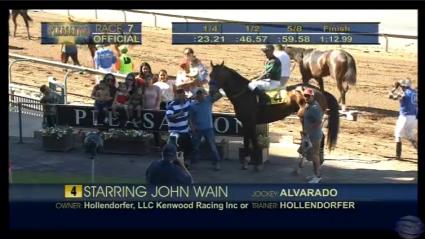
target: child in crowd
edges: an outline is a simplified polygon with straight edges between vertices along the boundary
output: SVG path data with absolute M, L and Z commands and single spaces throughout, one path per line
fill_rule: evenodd
M 128 120 L 129 119 L 128 106 L 129 97 L 129 93 L 127 90 L 126 84 L 122 82 L 118 84 L 120 85 L 119 86 L 115 96 L 114 102 L 112 106 L 112 111 L 115 116 L 116 114 L 116 110 L 119 109 L 124 109 L 127 119 Z
M 158 74 L 159 79 L 154 85 L 158 86 L 161 90 L 161 98 L 160 109 L 164 111 L 166 107 L 169 102 L 174 100 L 174 96 L 176 91 L 175 81 L 173 80 L 169 80 L 168 77 L 166 70 L 160 70 Z
M 141 119 L 141 114 L 143 103 L 143 88 L 141 87 L 137 87 L 134 94 L 130 95 L 129 103 L 128 104 L 129 120 L 133 119 L 134 111 L 137 111 L 137 121 L 140 121 Z
M 108 109 L 111 105 L 111 100 L 113 99 L 110 95 L 109 89 L 107 84 L 106 82 L 102 80 L 99 85 L 99 86 L 94 95 L 95 105 L 95 111 L 97 114 L 97 122 L 95 122 L 96 125 L 97 123 L 98 122 L 102 122 L 107 123 L 108 119 L 106 115 L 108 113 Z

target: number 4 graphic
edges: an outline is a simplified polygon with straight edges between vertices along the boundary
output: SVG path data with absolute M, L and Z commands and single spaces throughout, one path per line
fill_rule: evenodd
M 75 196 L 77 195 L 76 186 L 73 186 L 71 190 L 71 194 Z

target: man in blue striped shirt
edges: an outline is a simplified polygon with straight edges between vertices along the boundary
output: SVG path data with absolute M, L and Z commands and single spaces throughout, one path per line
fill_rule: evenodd
M 184 89 L 178 89 L 175 96 L 175 100 L 169 103 L 166 108 L 166 116 L 168 124 L 169 132 L 172 133 L 178 133 L 179 137 L 178 138 L 178 151 L 183 151 L 185 160 L 187 161 L 191 153 L 191 139 L 189 131 L 189 115 L 190 101 L 186 98 Z

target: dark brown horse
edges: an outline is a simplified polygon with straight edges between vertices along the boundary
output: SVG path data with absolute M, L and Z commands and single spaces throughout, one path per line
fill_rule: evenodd
M 308 49 L 289 47 L 284 48 L 292 60 L 293 58 L 299 65 L 302 78 L 304 84 L 307 84 L 311 78 L 314 78 L 319 84 L 321 90 L 324 92 L 323 77 L 330 76 L 336 80 L 337 86 L 340 93 L 339 103 L 341 103 L 343 112 L 345 109 L 345 97 L 350 85 L 355 85 L 357 76 L 356 69 L 356 64 L 352 55 L 343 50 L 337 50 L 321 51 L 313 49 Z
M 234 70 L 227 67 L 223 64 L 213 65 L 211 61 L 212 70 L 210 74 L 210 80 L 209 84 L 211 97 L 216 97 L 220 88 L 224 90 L 227 96 L 233 105 L 236 116 L 242 124 L 242 128 L 244 145 L 244 155 L 247 157 L 251 155 L 252 160 L 257 170 L 262 163 L 260 159 L 260 150 L 256 135 L 256 125 L 268 123 L 281 120 L 290 115 L 297 112 L 303 104 L 303 97 L 295 91 L 297 85 L 287 87 L 287 93 L 282 104 L 271 105 L 260 108 L 255 94 L 249 90 L 247 86 L 250 81 L 240 75 Z M 334 148 L 336 144 L 339 128 L 339 120 L 338 103 L 335 97 L 326 91 L 322 93 L 317 87 L 315 91 L 323 100 L 318 100 L 323 109 L 330 109 L 325 111 L 328 115 L 327 147 L 330 150 Z M 250 144 L 252 144 L 252 154 L 250 148 Z
M 28 39 L 32 39 L 31 38 L 29 30 L 29 22 L 34 20 L 28 15 L 28 10 L 12 10 L 11 12 L 12 20 L 14 24 L 14 37 L 16 37 L 17 25 L 17 21 L 16 21 L 18 16 L 21 15 L 25 23 L 27 31 L 28 37 Z

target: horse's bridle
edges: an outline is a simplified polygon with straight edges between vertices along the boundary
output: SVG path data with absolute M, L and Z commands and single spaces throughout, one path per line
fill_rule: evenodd
M 245 88 L 240 91 L 232 95 L 227 95 L 226 93 L 226 96 L 230 99 L 235 99 L 241 96 L 247 91 L 248 91 L 248 88 Z M 214 85 L 217 86 L 217 82 L 216 84 L 217 81 L 213 79 L 210 80 L 210 85 Z

